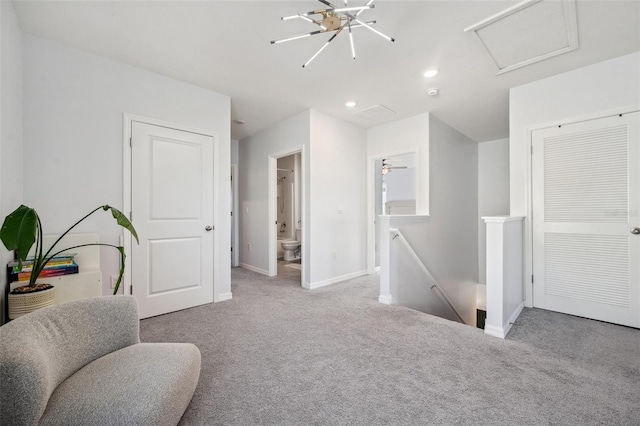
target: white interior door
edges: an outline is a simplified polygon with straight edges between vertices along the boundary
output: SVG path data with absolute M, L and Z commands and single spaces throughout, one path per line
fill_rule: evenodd
M 533 234 L 534 306 L 566 313 L 640 328 L 640 234 L 640 141 L 640 112 L 627 114 L 545 129 L 533 132 L 532 168 L 533 172 Z
M 132 126 L 131 160 L 132 177 L 131 200 L 133 223 L 139 235 L 140 245 L 132 243 L 131 260 L 132 291 L 138 302 L 141 319 L 207 303 L 213 302 L 213 137 L 133 121 Z

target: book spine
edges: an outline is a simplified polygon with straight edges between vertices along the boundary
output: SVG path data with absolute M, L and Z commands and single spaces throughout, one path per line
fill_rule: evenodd
M 76 256 L 75 252 L 74 254 L 54 256 L 51 261 L 51 262 L 55 262 L 74 261 L 74 257 Z M 33 257 L 31 257 L 21 262 L 22 265 L 28 267 L 33 265 Z M 20 263 L 16 260 L 8 262 L 8 266 L 14 267 L 18 265 Z
M 66 275 L 79 273 L 79 269 L 77 265 L 73 265 L 68 267 L 51 269 L 45 269 L 39 274 L 38 279 Z M 28 281 L 31 276 L 31 272 L 22 272 L 12 275 L 17 275 L 17 281 Z
M 71 266 L 75 265 L 75 262 L 71 260 L 67 260 L 63 261 L 52 261 L 47 263 L 44 269 L 45 270 L 58 268 Z M 33 265 L 24 266 L 20 271 L 17 266 L 13 266 L 13 272 L 17 273 L 24 272 L 31 272 L 33 268 Z

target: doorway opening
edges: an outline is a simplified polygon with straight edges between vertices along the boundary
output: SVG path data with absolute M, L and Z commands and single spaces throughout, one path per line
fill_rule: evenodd
M 269 276 L 279 275 L 303 282 L 305 275 L 305 262 L 303 262 L 305 250 L 304 225 L 304 207 L 305 191 L 303 165 L 303 146 L 289 151 L 272 154 L 269 158 L 270 193 L 269 226 Z
M 382 215 L 415 215 L 418 196 L 418 187 L 417 150 L 407 152 L 396 152 L 370 158 L 370 171 L 371 186 L 369 212 L 371 219 L 369 233 L 371 237 L 369 241 L 369 269 L 371 274 L 379 271 L 380 263 L 379 243 L 380 237 L 379 222 L 378 217 Z

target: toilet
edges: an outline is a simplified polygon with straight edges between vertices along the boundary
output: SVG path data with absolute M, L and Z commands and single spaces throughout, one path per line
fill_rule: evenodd
M 300 241 L 292 240 L 282 241 L 281 245 L 284 251 L 284 260 L 289 261 L 296 260 L 295 253 L 301 245 Z
M 281 246 L 284 252 L 284 261 L 292 261 L 300 258 L 299 253 L 296 257 L 296 253 L 299 249 L 301 245 L 301 228 L 297 227 L 295 232 L 296 240 L 289 240 L 281 241 Z

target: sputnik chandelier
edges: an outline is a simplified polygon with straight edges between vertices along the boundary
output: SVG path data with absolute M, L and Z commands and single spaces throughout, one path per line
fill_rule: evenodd
M 370 0 L 363 6 L 348 6 L 348 0 L 344 0 L 344 7 L 338 7 L 326 0 L 317 0 L 328 8 L 282 17 L 281 20 L 301 19 L 318 26 L 318 30 L 278 40 L 271 41 L 271 44 L 276 44 L 308 37 L 315 35 L 329 33 L 333 33 L 329 39 L 320 47 L 302 67 L 305 68 L 345 29 L 348 31 L 350 42 L 352 58 L 356 59 L 354 42 L 352 29 L 364 27 L 387 40 L 394 43 L 395 39 L 374 28 L 376 21 L 363 21 L 358 17 L 366 10 L 372 9 L 376 6 L 373 4 L 374 0 Z

